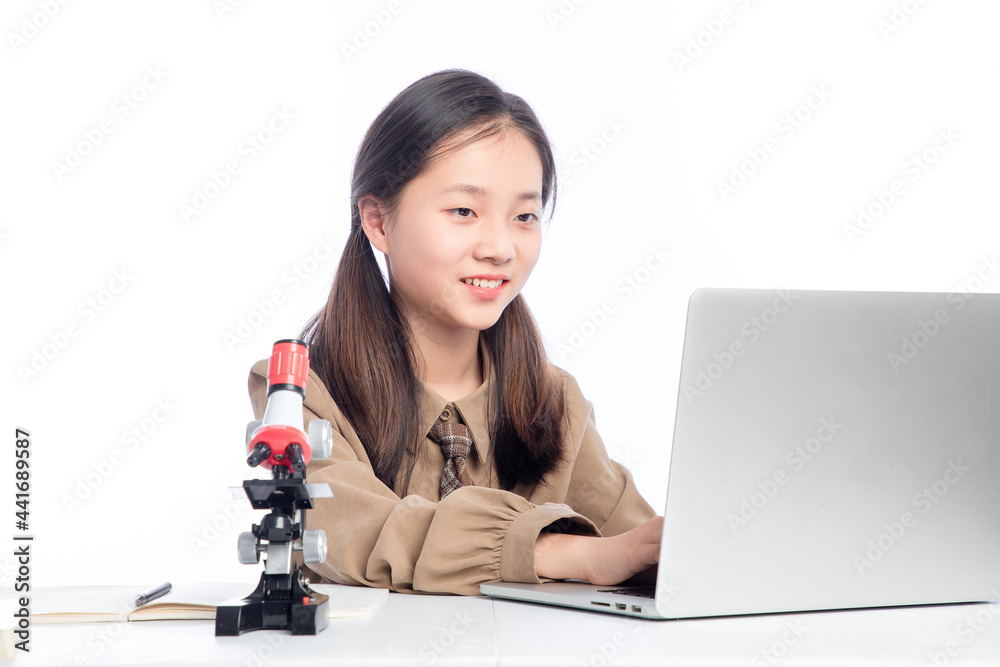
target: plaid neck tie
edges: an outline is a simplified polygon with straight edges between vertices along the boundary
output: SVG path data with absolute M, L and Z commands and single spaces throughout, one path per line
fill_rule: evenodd
M 466 459 L 471 449 L 472 441 L 469 430 L 465 425 L 458 423 L 449 423 L 437 421 L 430 430 L 430 436 L 441 445 L 446 460 L 440 483 L 440 499 L 444 498 L 453 491 L 461 487 L 474 485 L 466 469 Z

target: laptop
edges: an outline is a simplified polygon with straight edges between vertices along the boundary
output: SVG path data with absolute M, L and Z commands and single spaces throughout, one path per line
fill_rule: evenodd
M 535 584 L 495 583 L 480 586 L 485 595 L 648 618 L 667 619 L 989 601 L 1000 600 L 1000 294 L 752 290 L 711 288 L 697 290 L 689 301 L 656 586 L 645 590 L 571 582 Z

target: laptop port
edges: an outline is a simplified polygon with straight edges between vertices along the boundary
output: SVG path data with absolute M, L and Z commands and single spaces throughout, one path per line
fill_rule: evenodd
M 631 605 L 631 611 L 637 613 L 641 613 L 642 609 L 641 605 Z
M 611 607 L 611 603 L 604 602 L 592 601 L 592 605 Z
M 615 603 L 615 607 L 617 610 L 621 610 L 623 611 L 627 609 L 627 605 L 622 603 Z

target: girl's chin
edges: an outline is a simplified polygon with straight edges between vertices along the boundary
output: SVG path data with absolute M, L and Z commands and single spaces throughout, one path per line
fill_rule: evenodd
M 493 327 L 499 319 L 501 313 L 497 313 L 496 316 L 488 318 L 476 318 L 473 320 L 466 323 L 465 322 L 466 328 L 477 331 L 482 331 Z
M 443 308 L 434 305 L 430 305 L 417 309 L 408 309 L 410 325 L 415 331 L 433 329 L 463 329 L 477 332 L 485 330 L 494 326 L 500 318 L 504 310 L 510 304 L 508 299 L 492 301 L 479 301 L 469 304 L 453 303 Z M 423 318 L 418 313 L 424 313 Z
M 494 326 L 500 318 L 501 311 L 496 313 L 487 316 L 459 318 L 451 322 L 459 328 L 478 333 Z

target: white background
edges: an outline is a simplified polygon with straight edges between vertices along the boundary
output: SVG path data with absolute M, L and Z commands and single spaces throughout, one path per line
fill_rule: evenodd
M 998 291 L 991 262 L 999 248 L 996 199 L 1000 60 L 1000 5 L 988 0 L 919 3 L 915 0 L 651 2 L 470 2 L 425 0 L 362 2 L 72 2 L 6 1 L 0 14 L 0 269 L 2 328 L 0 526 L 5 541 L 16 534 L 13 482 L 14 427 L 31 430 L 32 582 L 37 585 L 215 580 L 256 581 L 261 569 L 237 563 L 235 539 L 262 515 L 236 505 L 227 490 L 253 474 L 243 461 L 248 369 L 277 339 L 293 336 L 324 302 L 349 223 L 349 183 L 354 154 L 369 123 L 396 93 L 425 74 L 453 66 L 476 70 L 533 105 L 556 148 L 563 179 L 539 265 L 525 290 L 555 363 L 574 373 L 594 407 L 609 452 L 629 467 L 650 503 L 662 508 L 687 297 L 699 286 L 930 291 Z M 0 554 L 0 585 L 15 580 L 11 548 Z M 211 181 L 233 159 L 241 170 L 221 188 Z M 185 220 L 181 206 L 195 206 L 196 192 L 211 196 L 201 211 Z M 277 111 L 294 117 L 275 134 L 265 131 Z M 248 160 L 247 139 L 258 135 L 268 142 Z M 854 232 L 860 206 L 877 214 Z

